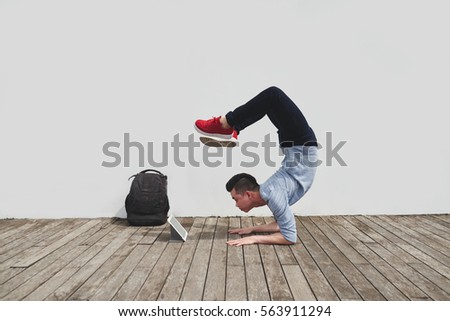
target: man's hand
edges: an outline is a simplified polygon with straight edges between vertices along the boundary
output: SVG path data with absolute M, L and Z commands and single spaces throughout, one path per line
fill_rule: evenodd
M 245 234 L 249 234 L 253 232 L 253 227 L 246 227 L 248 228 L 243 228 L 233 229 L 228 231 L 229 234 L 237 234 L 241 235 Z
M 252 236 L 248 237 L 246 237 L 238 239 L 228 241 L 227 244 L 230 246 L 239 246 L 251 244 L 255 244 L 256 241 L 254 237 Z

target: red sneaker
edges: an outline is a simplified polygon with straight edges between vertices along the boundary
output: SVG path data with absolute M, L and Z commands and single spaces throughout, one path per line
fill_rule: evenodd
M 237 143 L 238 139 L 238 134 L 236 130 L 233 130 L 231 141 L 233 141 Z
M 208 146 L 217 147 L 234 147 L 238 145 L 238 135 L 237 133 L 234 129 L 232 135 L 231 139 L 217 139 L 210 137 L 206 137 L 204 136 L 200 137 L 200 141 L 204 144 Z
M 220 117 L 214 117 L 207 120 L 197 120 L 195 123 L 195 129 L 201 134 L 207 136 L 215 137 L 223 139 L 228 139 L 232 138 L 233 132 L 233 128 L 225 129 L 222 126 L 220 122 Z M 236 136 L 237 139 L 237 133 Z

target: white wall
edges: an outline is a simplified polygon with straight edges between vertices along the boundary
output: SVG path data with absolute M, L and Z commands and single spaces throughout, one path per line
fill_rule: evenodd
M 124 215 L 122 206 L 129 187 L 128 177 L 140 170 L 136 150 L 132 150 L 131 167 L 104 168 L 101 162 L 113 160 L 103 154 L 102 146 L 109 141 L 123 142 L 124 133 L 130 133 L 131 140 L 143 143 L 154 142 L 156 152 L 161 151 L 163 141 L 171 142 L 177 133 L 183 141 L 193 133 L 193 120 L 222 114 L 243 103 L 270 85 L 279 85 L 301 108 L 324 145 L 327 132 L 332 132 L 334 146 L 340 141 L 348 141 L 339 152 L 348 166 L 320 166 L 312 190 L 293 207 L 295 214 L 377 214 L 448 213 L 450 209 L 450 165 L 449 120 L 450 56 L 448 2 L 435 0 L 323 1 L 278 0 L 104 1 L 4 1 L 0 1 L 0 217 L 91 217 Z M 232 150 L 232 166 L 223 165 L 216 168 L 175 165 L 173 151 L 169 148 L 169 165 L 160 169 L 168 176 L 173 215 L 240 215 L 224 188 L 226 181 L 237 172 L 248 171 L 264 182 L 276 169 L 263 163 L 253 168 L 241 168 L 240 161 L 248 161 L 237 148 Z M 241 133 L 240 142 L 261 141 L 268 132 L 276 142 L 275 132 L 269 120 L 265 119 Z M 198 162 L 202 159 L 203 150 L 196 147 L 194 155 Z M 281 160 L 276 149 L 271 149 L 271 156 L 279 164 Z M 253 214 L 270 214 L 266 208 L 258 208 Z M 188 161 L 185 149 L 180 158 Z M 319 156 L 325 160 L 325 147 Z

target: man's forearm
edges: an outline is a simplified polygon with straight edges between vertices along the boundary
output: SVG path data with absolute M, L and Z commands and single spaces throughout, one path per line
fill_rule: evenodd
M 228 245 L 233 246 L 240 246 L 248 244 L 272 244 L 287 245 L 291 245 L 295 243 L 286 240 L 282 234 L 278 232 L 279 233 L 275 233 L 268 235 L 254 235 L 238 239 L 231 240 L 227 242 Z
M 280 232 L 279 226 L 278 225 L 276 221 L 272 222 L 267 224 L 254 226 L 252 229 L 253 232 L 257 232 L 264 233 L 264 232 L 273 233 Z
M 269 235 L 253 235 L 252 237 L 256 238 L 255 239 L 255 243 L 262 244 L 273 244 L 290 245 L 295 243 L 286 240 L 284 237 L 281 233 L 277 232 Z

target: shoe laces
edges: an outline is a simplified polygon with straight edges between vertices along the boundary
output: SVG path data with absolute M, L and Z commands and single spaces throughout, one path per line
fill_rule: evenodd
M 212 122 L 215 123 L 219 123 L 220 125 L 220 116 L 217 117 L 213 116 L 212 117 Z

